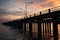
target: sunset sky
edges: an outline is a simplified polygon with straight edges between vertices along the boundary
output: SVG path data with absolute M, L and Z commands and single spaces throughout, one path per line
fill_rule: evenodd
M 39 11 L 43 10 L 53 7 L 60 6 L 60 0 L 0 0 L 0 21 L 5 20 L 13 20 L 23 17 L 25 14 L 25 9 L 26 11 L 25 6 L 26 5 L 27 5 L 27 12 L 28 14 L 26 15 L 34 14 L 32 13 L 41 12 Z M 32 4 L 28 2 L 34 2 Z M 28 4 L 26 4 L 26 3 L 27 3 Z

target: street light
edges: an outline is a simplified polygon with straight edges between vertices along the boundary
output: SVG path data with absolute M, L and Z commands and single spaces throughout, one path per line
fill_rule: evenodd
M 33 2 L 26 2 L 25 5 L 25 16 L 27 16 L 27 5 L 28 3 L 33 4 Z

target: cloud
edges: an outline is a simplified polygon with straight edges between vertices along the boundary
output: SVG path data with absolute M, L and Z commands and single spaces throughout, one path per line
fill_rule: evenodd
M 50 7 L 54 6 L 53 2 L 49 2 L 47 3 L 41 4 L 40 6 L 44 8 Z
M 48 0 L 21 0 L 24 2 L 31 2 L 40 3 L 38 2 L 42 3 L 40 2 L 46 2 Z
M 3 8 L 3 9 L 0 9 L 0 15 L 4 15 L 4 16 L 0 16 L 1 20 L 9 20 L 9 17 L 10 17 L 10 20 L 11 18 L 13 19 L 12 16 L 14 16 L 14 19 L 16 17 L 17 18 L 19 17 L 20 18 L 21 16 L 24 15 L 25 12 L 25 4 L 26 2 L 33 2 L 33 4 L 28 3 L 27 5 L 28 14 L 33 14 L 33 13 L 40 12 L 42 10 L 48 9 L 50 7 L 60 6 L 60 0 L 0 0 L 0 8 Z M 22 8 L 24 12 L 20 12 L 20 9 L 19 8 Z M 4 8 L 7 8 L 8 10 L 5 9 Z M 9 10 L 11 10 L 10 12 Z M 2 19 L 1 17 L 3 17 Z M 9 16 L 8 16 L 9 15 Z M 8 17 L 8 18 L 7 18 Z
M 10 11 L 7 9 L 0 9 L 0 15 L 18 15 L 16 16 L 24 15 L 24 11 Z
M 1 4 L 3 2 L 7 2 L 11 0 L 0 0 Z
M 11 1 L 9 0 L 0 0 L 0 5 L 5 5 L 9 2 Z
M 7 15 L 11 14 L 11 11 L 10 13 L 8 9 L 0 9 L 0 16 L 3 15 Z
M 22 18 L 24 16 L 24 12 L 20 11 L 10 11 L 7 9 L 0 9 L 0 21 L 5 21 L 16 20 Z
M 0 8 L 11 8 L 12 6 L 16 1 L 17 0 L 0 0 Z
M 21 16 L 13 15 L 2 15 L 4 16 L 0 16 L 0 21 L 8 21 L 15 20 L 19 19 L 23 17 L 21 14 Z
M 8 14 L 7 11 L 9 10 L 5 9 L 0 9 L 0 15 L 4 15 Z

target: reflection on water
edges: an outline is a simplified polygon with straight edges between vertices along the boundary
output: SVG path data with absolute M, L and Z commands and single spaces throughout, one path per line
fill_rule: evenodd
M 0 24 L 0 40 L 9 40 L 7 39 L 14 40 L 25 40 L 23 39 L 27 40 L 31 39 L 29 40 L 39 40 L 37 39 L 42 40 L 54 40 L 53 33 L 53 23 L 49 24 L 48 22 L 48 25 L 44 23 L 41 23 L 41 27 L 42 31 L 40 32 L 42 32 L 41 36 L 42 34 L 42 39 L 38 38 L 38 24 L 37 23 L 33 23 L 32 26 L 32 38 L 28 37 L 30 36 L 29 33 L 29 24 L 27 22 L 26 27 L 26 32 L 27 30 L 26 34 L 21 33 L 22 30 L 20 30 L 12 29 L 12 28 L 8 26 L 4 26 Z M 58 24 L 58 39 L 60 39 L 60 24 Z M 50 28 L 51 25 L 51 30 Z M 45 27 L 46 25 L 46 29 Z M 44 28 L 43 29 L 43 27 L 44 27 Z M 40 36 L 40 35 L 39 34 L 39 36 Z
M 21 31 L 14 29 L 10 28 L 12 27 L 1 25 L 0 23 L 0 40 L 23 40 L 23 34 L 19 32 Z
M 51 21 L 51 25 L 49 22 L 48 24 L 42 23 L 41 22 L 41 27 L 42 31 L 41 32 L 43 33 L 41 34 L 43 39 L 42 38 L 42 40 L 46 39 L 44 40 L 54 40 L 53 31 L 53 23 Z M 37 23 L 33 23 L 32 26 L 32 30 L 33 34 L 32 38 L 36 38 L 34 39 L 38 38 L 39 40 L 38 35 L 38 24 Z M 60 24 L 58 24 L 58 40 L 60 40 Z M 27 29 L 25 30 L 29 32 L 29 24 L 27 22 L 26 27 Z M 45 27 L 46 24 L 46 28 Z M 44 27 L 44 28 L 43 29 L 43 27 Z

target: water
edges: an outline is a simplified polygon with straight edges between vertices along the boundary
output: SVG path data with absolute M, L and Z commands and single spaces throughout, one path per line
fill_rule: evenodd
M 0 40 L 23 40 L 24 38 L 22 33 L 18 30 L 17 29 L 13 29 L 9 26 L 5 26 L 1 24 L 0 25 Z
M 54 40 L 53 31 L 53 23 L 50 24 L 52 25 L 47 24 L 49 25 L 47 25 L 48 29 L 46 27 L 46 33 L 45 30 L 45 22 L 44 25 L 44 30 L 43 29 L 43 23 L 41 23 L 42 34 L 41 34 L 43 39 L 41 40 Z M 37 23 L 33 23 L 32 25 L 32 29 L 33 35 L 32 34 L 33 38 L 38 38 L 38 24 Z M 60 40 L 60 24 L 58 24 L 58 40 Z M 29 31 L 29 25 L 28 27 L 29 24 L 27 22 L 26 27 L 27 28 L 26 31 Z M 51 26 L 51 34 L 50 32 L 50 28 L 48 27 Z M 43 34 L 43 30 L 44 32 Z
M 27 22 L 26 27 L 27 29 L 26 29 L 27 32 L 26 33 L 25 35 L 21 32 L 22 30 L 14 29 L 9 26 L 4 26 L 4 25 L 0 24 L 0 40 L 29 40 L 30 39 L 30 40 L 38 40 L 39 38 L 38 38 L 38 27 L 37 27 L 37 23 L 34 23 L 32 24 L 33 27 L 32 28 L 34 29 L 32 30 L 33 33 L 32 35 L 32 38 L 29 37 L 29 24 Z M 53 27 L 53 24 L 51 23 L 51 35 L 49 35 L 47 34 L 48 32 L 47 33 L 44 33 L 44 36 L 42 40 L 54 40 L 54 37 L 53 37 L 53 28 L 52 28 Z M 58 40 L 60 40 L 60 24 L 58 24 Z M 41 23 L 42 26 L 43 26 Z M 35 38 L 33 39 L 33 38 Z M 42 27 L 43 28 L 43 27 Z M 43 31 L 43 30 L 42 30 Z M 42 33 L 43 34 L 43 33 Z M 43 35 L 42 36 L 43 36 Z

